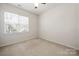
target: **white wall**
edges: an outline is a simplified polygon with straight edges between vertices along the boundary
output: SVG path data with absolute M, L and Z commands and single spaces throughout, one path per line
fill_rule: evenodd
M 76 25 L 77 21 L 76 8 L 76 4 L 62 4 L 58 6 L 53 9 L 49 10 L 46 12 L 40 15 L 39 20 L 39 25 L 40 27 L 39 30 L 40 28 L 39 32 L 40 38 L 48 40 L 54 42 L 64 45 L 70 47 L 77 49 L 79 49 L 78 45 L 77 47 L 78 43 L 77 45 L 78 41 L 77 43 L 77 33 L 76 35 L 77 31 L 76 33 L 77 27 L 77 23 Z
M 77 34 L 76 34 L 78 39 L 77 42 L 77 46 L 79 50 L 79 4 L 77 4 L 77 10 L 76 11 L 77 15 L 76 15 L 78 20 L 77 21 Z
M 3 46 L 11 44 L 22 41 L 34 38 L 37 38 L 37 21 L 38 23 L 37 19 L 37 15 L 31 13 L 26 11 L 19 8 L 17 8 L 11 5 L 7 4 L 0 4 L 0 43 L 0 47 Z M 29 21 L 30 25 L 29 23 L 30 31 L 28 32 L 16 33 L 8 34 L 10 33 L 4 34 L 3 31 L 3 16 L 1 16 L 1 14 L 5 11 L 10 12 L 22 15 L 23 16 L 29 17 Z
M 36 15 L 26 11 L 19 8 L 17 8 L 8 4 L 0 4 L 0 47 L 3 46 L 11 44 L 22 41 L 34 38 L 37 38 L 39 36 L 40 38 L 48 40 L 54 42 L 67 46 L 74 48 L 79 49 L 79 42 L 78 44 L 79 40 L 79 28 L 78 24 L 79 22 L 78 18 L 79 20 L 78 14 L 79 16 L 79 10 L 78 12 L 79 8 L 77 4 L 77 8 L 75 4 L 63 4 L 56 7 L 50 10 L 49 10 L 46 12 L 42 14 L 41 13 L 39 17 Z M 28 16 L 30 20 L 30 32 L 26 33 L 27 32 L 23 33 L 19 33 L 7 34 L 9 33 L 5 34 L 3 32 L 3 20 L 2 13 L 5 11 L 11 12 L 25 16 Z M 39 21 L 39 25 L 38 23 Z

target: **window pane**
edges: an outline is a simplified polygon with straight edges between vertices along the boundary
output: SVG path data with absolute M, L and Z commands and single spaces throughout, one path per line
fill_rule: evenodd
M 15 14 L 7 12 L 5 12 L 4 15 L 5 19 L 4 17 L 5 21 L 4 24 L 5 22 L 5 31 L 8 32 L 18 32 L 29 31 L 29 21 L 28 17 L 26 17 Z

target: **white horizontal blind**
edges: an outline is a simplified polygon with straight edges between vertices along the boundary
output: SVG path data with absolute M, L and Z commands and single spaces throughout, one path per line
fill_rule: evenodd
M 18 15 L 13 13 L 5 12 L 4 13 L 4 25 L 5 25 L 4 29 L 6 33 L 9 32 L 7 33 L 12 32 L 20 32 L 27 31 L 28 33 L 29 29 L 29 21 L 28 17 Z

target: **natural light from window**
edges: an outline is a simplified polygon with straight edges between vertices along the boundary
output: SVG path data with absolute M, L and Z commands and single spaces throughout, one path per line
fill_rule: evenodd
M 27 17 L 16 14 L 8 12 L 4 12 L 4 29 L 5 33 L 9 33 L 20 32 L 29 32 L 29 18 Z

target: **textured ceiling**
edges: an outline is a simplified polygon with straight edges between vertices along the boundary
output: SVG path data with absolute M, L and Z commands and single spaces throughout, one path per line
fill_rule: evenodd
M 37 9 L 34 8 L 34 4 L 32 3 L 12 3 L 12 5 L 13 5 L 26 10 L 33 13 L 38 15 L 48 10 L 49 9 L 54 8 L 60 4 L 54 3 L 49 3 L 43 4 L 39 3 L 39 5 Z

